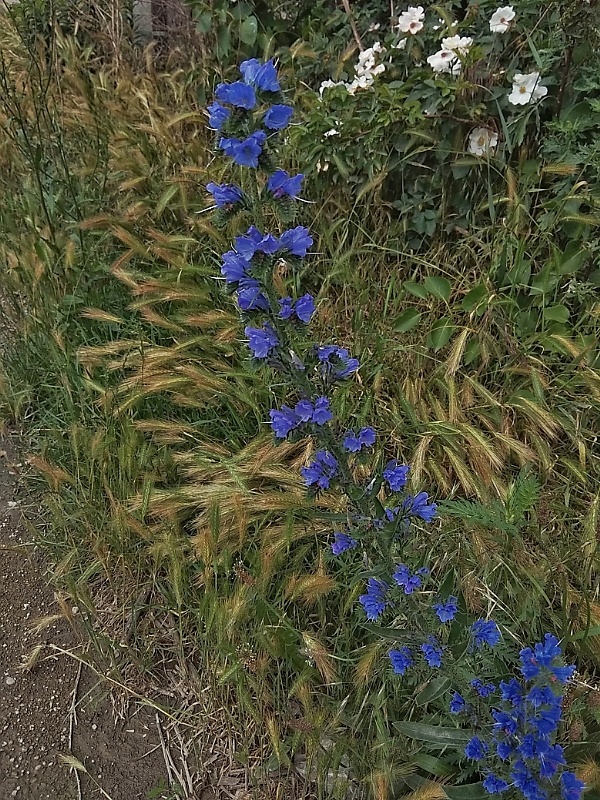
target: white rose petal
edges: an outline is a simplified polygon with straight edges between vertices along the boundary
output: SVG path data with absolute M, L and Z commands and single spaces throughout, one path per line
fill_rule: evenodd
M 451 73 L 457 61 L 456 54 L 451 50 L 443 49 L 427 57 L 427 62 L 436 73 Z
M 540 83 L 540 72 L 534 72 L 527 74 L 514 74 L 512 89 L 508 97 L 509 102 L 514 105 L 526 105 L 541 99 L 546 96 L 548 92 L 548 88 Z
M 491 16 L 489 24 L 491 32 L 499 33 L 503 33 L 509 30 L 511 23 L 514 19 L 516 14 L 512 6 L 499 7 Z
M 481 127 L 472 129 L 469 135 L 468 152 L 478 156 L 485 156 L 492 152 L 496 147 L 498 143 L 498 134 L 490 129 L 485 127 Z
M 400 14 L 398 24 L 396 25 L 396 29 L 401 32 L 413 35 L 423 29 L 423 21 L 425 17 L 424 8 L 420 6 L 416 7 L 409 6 L 408 9 Z

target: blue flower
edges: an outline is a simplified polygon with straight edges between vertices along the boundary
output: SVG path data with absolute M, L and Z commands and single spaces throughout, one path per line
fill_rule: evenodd
M 568 682 L 574 673 L 576 669 L 575 665 L 563 666 L 558 665 L 550 667 L 550 671 L 555 678 L 560 682 L 564 684 Z
M 228 138 L 222 137 L 219 142 L 219 146 L 237 165 L 253 168 L 258 168 L 258 160 L 262 152 L 262 147 L 266 139 L 265 131 L 259 130 L 253 133 L 243 141 L 237 138 Z
M 247 260 L 234 251 L 228 251 L 222 255 L 223 262 L 221 268 L 221 272 L 224 277 L 227 284 L 235 283 L 248 278 L 246 271 L 248 264 Z
M 498 742 L 496 749 L 497 755 L 504 761 L 510 758 L 513 754 L 515 750 L 514 746 L 509 741 Z
M 453 714 L 457 714 L 462 713 L 466 711 L 467 705 L 465 699 L 458 692 L 454 692 L 450 702 L 450 712 Z
M 273 255 L 279 248 L 279 242 L 276 237 L 271 234 L 263 235 L 255 226 L 251 226 L 245 234 L 235 237 L 235 251 L 249 262 L 257 252 L 263 253 L 267 255 Z
M 363 427 L 356 436 L 352 431 L 348 432 L 344 438 L 343 445 L 346 450 L 350 452 L 358 452 L 365 446 L 373 446 L 376 439 L 376 435 L 374 429 L 370 427 Z
M 445 623 L 449 622 L 453 620 L 458 610 L 458 604 L 457 606 L 458 599 L 454 596 L 449 596 L 445 603 L 440 601 L 433 604 L 433 608 L 440 622 Z
M 294 316 L 305 324 L 309 323 L 315 311 L 315 305 L 314 298 L 308 293 L 301 297 L 294 303 L 291 297 L 280 298 L 279 302 L 280 306 L 279 317 L 287 320 Z
M 249 278 L 240 280 L 238 287 L 237 300 L 241 311 L 264 310 L 269 310 L 269 302 L 267 297 L 262 293 L 260 284 L 256 279 Z
M 243 62 L 240 66 L 240 71 L 246 84 L 250 84 L 263 91 L 277 92 L 281 89 L 277 79 L 277 72 L 272 59 L 262 64 L 256 57 Z
M 536 708 L 546 704 L 553 705 L 560 702 L 560 697 L 554 694 L 551 688 L 547 686 L 534 686 L 527 695 L 526 699 Z
M 464 751 L 467 758 L 478 761 L 483 759 L 489 751 L 489 746 L 477 736 L 473 736 L 467 744 Z
M 359 369 L 360 365 L 358 359 L 349 357 L 348 351 L 344 348 L 340 348 L 334 345 L 326 345 L 317 348 L 317 356 L 322 365 L 323 374 L 330 375 L 336 379 L 342 379 L 348 377 Z
M 334 456 L 328 450 L 321 450 L 316 453 L 314 461 L 308 466 L 301 469 L 301 472 L 305 480 L 307 487 L 316 484 L 319 488 L 324 489 L 329 488 L 331 480 L 337 476 L 338 464 Z
M 237 81 L 230 84 L 219 84 L 216 89 L 215 94 L 218 100 L 247 110 L 253 109 L 256 105 L 256 95 L 253 87 L 241 81 Z
M 389 587 L 386 583 L 374 578 L 369 578 L 367 584 L 367 592 L 359 597 L 359 601 L 364 609 L 368 619 L 372 621 L 379 618 L 389 603 L 384 597 Z
M 443 648 L 436 639 L 432 635 L 425 643 L 421 645 L 421 649 L 429 666 L 433 668 L 437 668 L 441 667 Z
M 308 249 L 313 243 L 313 239 L 310 235 L 308 229 L 302 226 L 298 226 L 294 228 L 286 231 L 280 236 L 281 247 L 289 251 L 291 254 L 301 258 L 305 256 Z
M 391 649 L 388 654 L 393 668 L 394 673 L 403 676 L 408 668 L 412 665 L 413 661 L 412 654 L 408 647 L 403 647 L 399 649 Z
M 358 542 L 348 534 L 341 532 L 336 532 L 334 535 L 334 541 L 331 546 L 332 553 L 337 556 L 357 546 Z
M 471 681 L 471 685 L 475 690 L 480 697 L 485 698 L 492 694 L 496 691 L 496 686 L 492 683 L 484 684 L 480 679 L 476 678 Z
M 550 667 L 554 659 L 561 657 L 562 653 L 558 640 L 555 636 L 549 633 L 545 633 L 544 642 L 536 644 L 534 650 L 535 659 L 540 666 L 548 668 Z
M 484 789 L 490 794 L 500 794 L 509 788 L 509 784 L 504 780 L 490 772 L 483 782 Z
M 305 399 L 298 402 L 295 407 L 295 412 L 301 420 L 303 422 L 307 422 L 312 421 L 313 416 L 314 412 L 314 405 L 309 399 Z
M 493 647 L 500 641 L 500 632 L 496 623 L 492 620 L 487 620 L 479 619 L 471 625 L 471 630 L 475 647 L 479 648 L 486 644 Z
M 245 327 L 245 333 L 248 339 L 248 344 L 255 358 L 262 359 L 267 357 L 279 344 L 276 334 L 272 327 L 266 323 L 263 328 Z
M 402 490 L 406 484 L 408 473 L 411 468 L 407 465 L 401 465 L 395 460 L 391 460 L 386 465 L 383 471 L 383 477 L 388 483 L 392 492 L 397 492 Z
M 421 578 L 418 573 L 411 574 L 410 569 L 404 564 L 398 564 L 393 574 L 393 579 L 398 586 L 404 589 L 404 593 L 407 595 L 412 594 L 415 590 L 420 588 L 422 584 Z
M 566 771 L 561 774 L 561 783 L 563 800 L 580 800 L 585 784 L 577 778 L 576 774 Z
M 535 715 L 528 718 L 529 726 L 541 736 L 548 736 L 557 730 L 561 716 L 561 710 L 559 706 L 555 706 L 548 708 L 542 708 L 537 710 Z
M 221 208 L 239 202 L 243 197 L 243 193 L 237 186 L 230 184 L 223 184 L 221 185 L 211 182 L 206 185 L 207 190 L 212 194 L 215 200 L 217 207 Z
M 277 199 L 285 196 L 289 196 L 293 199 L 297 197 L 301 190 L 302 183 L 304 178 L 304 174 L 299 174 L 291 178 L 286 170 L 279 169 L 269 177 L 267 184 L 268 189 L 273 195 Z
M 536 752 L 540 767 L 539 771 L 542 778 L 551 779 L 556 773 L 559 767 L 566 765 L 563 748 L 559 745 L 552 745 L 542 740 L 537 743 Z
M 403 502 L 403 508 L 411 515 L 420 517 L 427 522 L 431 522 L 437 511 L 437 505 L 434 503 L 428 504 L 428 492 L 420 492 L 413 498 L 410 494 Z
M 500 682 L 500 688 L 502 700 L 509 703 L 515 707 L 520 705 L 523 697 L 523 689 L 516 679 L 512 678 L 509 682 Z
M 495 733 L 498 734 L 503 733 L 509 735 L 514 735 L 518 729 L 518 720 L 515 716 L 504 711 L 493 709 L 492 711 L 492 715 L 495 721 L 493 728 Z
M 231 113 L 230 109 L 224 107 L 217 102 L 213 102 L 207 109 L 209 113 L 209 127 L 214 130 L 220 130 L 222 126 L 226 123 L 229 118 Z
M 275 437 L 283 439 L 287 438 L 290 432 L 296 429 L 301 422 L 294 410 L 284 404 L 280 410 L 271 409 L 270 412 L 271 423 Z
M 318 397 L 314 405 L 314 410 L 311 418 L 314 423 L 320 426 L 324 425 L 333 418 L 333 414 L 330 409 L 328 397 Z
M 282 130 L 288 125 L 293 114 L 293 108 L 289 106 L 281 104 L 275 104 L 264 114 L 263 122 L 266 127 L 272 130 Z
M 535 660 L 532 648 L 528 647 L 520 650 L 520 656 L 521 664 L 520 671 L 527 680 L 531 680 L 539 675 L 541 671 L 540 667 Z

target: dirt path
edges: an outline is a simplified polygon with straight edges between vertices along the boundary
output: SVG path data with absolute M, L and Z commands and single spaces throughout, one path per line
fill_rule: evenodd
M 94 800 L 98 798 L 121 800 L 173 799 L 176 794 L 158 789 L 167 786 L 167 776 L 159 734 L 154 715 L 145 708 L 131 712 L 127 719 L 115 720 L 111 701 L 90 670 L 68 655 L 54 654 L 47 645 L 52 644 L 74 653 L 81 652 L 81 644 L 69 625 L 61 619 L 36 632 L 32 626 L 36 621 L 60 613 L 48 583 L 44 558 L 30 543 L 30 537 L 22 520 L 19 480 L 19 459 L 11 436 L 0 438 L 0 800 Z M 60 757 L 71 754 L 89 771 L 76 774 Z M 20 668 L 25 660 L 34 654 L 38 645 L 44 645 L 34 666 L 25 672 Z

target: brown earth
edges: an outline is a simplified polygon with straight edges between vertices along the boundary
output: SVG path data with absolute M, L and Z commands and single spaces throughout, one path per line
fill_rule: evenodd
M 118 719 L 114 713 L 112 699 L 91 669 L 77 659 L 84 654 L 83 643 L 62 616 L 47 578 L 47 566 L 42 555 L 32 544 L 20 509 L 26 497 L 19 485 L 20 463 L 12 436 L 0 438 L 0 800 L 91 800 L 102 797 L 112 800 L 145 800 L 149 797 L 171 799 L 177 795 L 159 789 L 168 785 L 168 776 L 155 713 L 145 707 L 128 707 L 127 715 Z M 62 759 L 72 755 L 88 772 L 76 771 Z M 35 622 L 55 615 L 57 619 L 36 632 Z M 36 661 L 27 671 L 21 667 L 29 657 Z M 68 653 L 59 653 L 52 645 Z

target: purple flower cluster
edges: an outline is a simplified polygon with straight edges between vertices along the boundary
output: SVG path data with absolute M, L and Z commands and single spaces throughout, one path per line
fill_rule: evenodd
M 267 188 L 273 195 L 277 199 L 287 196 L 293 199 L 297 197 L 301 190 L 302 183 L 304 178 L 304 174 L 298 174 L 292 177 L 289 176 L 288 172 L 282 169 L 277 169 L 269 178 L 267 184 Z
M 285 439 L 294 430 L 306 423 L 313 423 L 320 426 L 324 425 L 333 418 L 327 397 L 319 397 L 313 402 L 307 399 L 300 400 L 293 409 L 283 404 L 280 410 L 272 409 L 270 413 L 271 423 L 276 438 Z
M 327 450 L 321 450 L 316 453 L 314 461 L 308 466 L 302 467 L 301 472 L 307 486 L 311 486 L 315 485 L 321 489 L 325 489 L 329 488 L 331 481 L 336 477 L 338 470 L 338 463 L 334 456 Z
M 354 549 L 358 544 L 357 540 L 352 537 L 347 533 L 341 532 L 334 532 L 334 541 L 331 546 L 332 553 L 337 556 L 351 549 Z
M 559 777 L 562 800 L 577 800 L 581 797 L 584 785 L 573 773 L 563 770 L 566 763 L 562 747 L 555 740 L 562 712 L 562 694 L 564 685 L 573 674 L 574 667 L 564 665 L 558 640 L 552 634 L 546 634 L 544 642 L 536 644 L 534 648 L 525 648 L 520 652 L 522 680 L 513 679 L 499 684 L 501 702 L 490 711 L 493 721 L 489 738 L 485 741 L 477 736 L 472 737 L 465 749 L 466 758 L 486 762 L 481 766 L 487 773 L 483 784 L 488 794 L 501 794 L 511 788 L 517 789 L 525 800 L 548 800 L 557 796 L 553 791 Z M 461 695 L 455 692 L 450 704 L 451 713 L 466 713 L 468 707 Z M 471 684 L 482 698 L 496 692 L 496 687 L 476 679 Z
M 347 349 L 338 347 L 334 345 L 325 345 L 317 348 L 317 357 L 321 367 L 321 371 L 323 375 L 335 380 L 345 379 L 357 371 L 360 365 L 358 359 L 350 357 Z
M 421 568 L 412 574 L 408 566 L 404 564 L 398 564 L 392 576 L 397 586 L 402 588 L 405 595 L 409 595 L 422 586 L 422 577 L 429 574 L 429 568 Z
M 367 592 L 359 597 L 359 602 L 362 605 L 368 619 L 373 621 L 378 619 L 389 604 L 386 598 L 386 594 L 389 589 L 388 584 L 371 576 L 367 583 Z
M 383 471 L 383 476 L 392 492 L 399 492 L 405 487 L 407 480 L 410 467 L 407 465 L 401 465 L 395 460 L 391 460 L 386 465 Z
M 294 302 L 291 297 L 284 297 L 279 300 L 280 307 L 279 316 L 282 319 L 287 320 L 295 318 L 305 324 L 309 323 L 315 311 L 315 305 L 314 298 L 309 294 L 305 294 Z
M 364 447 L 371 447 L 375 444 L 376 436 L 374 429 L 370 427 L 364 427 L 356 434 L 352 431 L 348 431 L 345 436 L 343 441 L 343 445 L 346 451 L 354 453 L 359 452 Z

